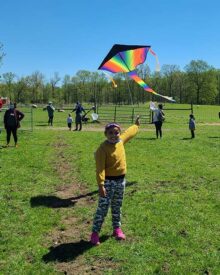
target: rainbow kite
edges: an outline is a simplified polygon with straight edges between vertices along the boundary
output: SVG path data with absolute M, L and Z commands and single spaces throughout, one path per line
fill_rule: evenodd
M 153 94 L 174 102 L 174 100 L 170 97 L 158 94 L 143 81 L 137 74 L 136 67 L 146 61 L 148 50 L 156 59 L 157 65 L 155 70 L 159 71 L 159 64 L 158 59 L 156 54 L 152 51 L 151 46 L 126 45 L 115 44 L 104 59 L 98 69 L 106 71 L 113 73 L 127 73 L 129 77 L 139 84 L 144 90 Z M 113 83 L 114 87 L 117 87 L 113 79 L 108 75 Z

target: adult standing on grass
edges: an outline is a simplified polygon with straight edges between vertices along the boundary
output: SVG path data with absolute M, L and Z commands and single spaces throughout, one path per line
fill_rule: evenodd
M 106 125 L 105 130 L 105 135 L 107 139 L 100 145 L 95 154 L 96 166 L 96 173 L 97 181 L 99 188 L 99 198 L 98 207 L 94 218 L 92 232 L 90 240 L 93 245 L 100 245 L 99 237 L 99 233 L 110 206 L 111 204 L 112 220 L 113 232 L 113 236 L 118 240 L 123 240 L 126 238 L 125 235 L 121 229 L 121 210 L 125 186 L 126 162 L 125 152 L 124 145 L 127 142 L 137 134 L 140 123 L 139 121 L 139 117 L 137 117 L 135 124 L 127 129 L 124 133 L 121 134 L 121 129 L 119 125 L 115 123 L 111 123 Z
M 81 102 L 77 102 L 75 106 L 75 107 L 72 112 L 75 112 L 76 113 L 75 120 L 75 126 L 76 126 L 74 131 L 78 131 L 77 130 L 81 131 L 82 129 L 82 112 L 86 113 L 85 112 L 85 111 L 83 107 L 80 103 Z
M 52 102 L 49 102 L 46 108 L 48 113 L 48 127 L 49 125 L 53 126 L 53 121 L 55 108 L 52 104 Z
M 154 112 L 153 119 L 153 123 L 155 124 L 156 134 L 157 140 L 158 138 L 158 137 L 162 138 L 162 125 L 165 119 L 165 115 L 163 111 L 163 106 L 162 104 L 158 104 L 158 109 L 153 102 L 151 102 L 150 109 Z
M 6 136 L 7 142 L 7 146 L 9 146 L 11 134 L 12 132 L 13 136 L 15 145 L 16 148 L 18 139 L 17 134 L 17 129 L 20 128 L 20 121 L 24 118 L 24 114 L 18 110 L 16 108 L 16 103 L 13 104 L 11 103 L 8 110 L 7 109 L 4 115 L 4 124 L 7 134 L 7 138 Z

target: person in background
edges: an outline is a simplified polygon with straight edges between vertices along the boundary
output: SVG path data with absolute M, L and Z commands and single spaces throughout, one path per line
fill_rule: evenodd
M 52 102 L 49 102 L 46 108 L 48 113 L 48 119 L 49 117 L 48 122 L 48 127 L 49 125 L 53 126 L 53 121 L 55 108 L 52 104 Z
M 71 131 L 72 127 L 73 119 L 70 113 L 67 118 L 67 125 L 70 131 Z
M 0 113 L 1 111 L 1 110 L 3 106 L 3 101 L 1 97 L 0 98 Z
M 105 126 L 105 132 L 106 140 L 100 145 L 95 154 L 96 166 L 96 176 L 99 189 L 99 200 L 97 209 L 94 218 L 91 237 L 90 238 L 90 242 L 94 245 L 100 245 L 99 233 L 110 206 L 111 204 L 113 235 L 117 240 L 125 240 L 126 237 L 121 228 L 121 209 L 123 200 L 125 185 L 126 163 L 124 144 L 126 143 L 137 134 L 140 124 L 138 116 L 135 123 L 135 124 L 127 129 L 124 133 L 121 134 L 121 129 L 119 125 L 115 123 L 110 123 Z
M 189 119 L 189 129 L 191 133 L 191 137 L 192 139 L 195 138 L 195 125 L 196 127 L 195 122 L 195 118 L 193 114 L 190 114 Z
M 153 123 L 155 124 L 156 132 L 156 136 L 158 140 L 158 137 L 162 138 L 162 125 L 165 119 L 165 115 L 163 111 L 163 106 L 162 104 L 158 104 L 158 108 L 153 104 L 151 104 L 150 109 L 154 112 L 153 119 Z
M 80 103 L 81 102 L 77 102 L 75 106 L 75 107 L 72 112 L 75 112 L 76 113 L 75 120 L 75 124 L 76 126 L 74 131 L 78 131 L 77 130 L 81 131 L 82 129 L 82 112 L 86 113 L 85 112 L 85 111 L 83 107 Z
M 18 110 L 16 108 L 16 103 L 10 103 L 9 109 L 7 110 L 6 111 L 4 115 L 4 124 L 6 131 L 7 135 L 6 137 L 7 141 L 7 145 L 5 146 L 9 146 L 11 134 L 12 133 L 14 139 L 15 147 L 19 146 L 17 144 L 18 139 L 17 134 L 17 129 L 20 128 L 20 121 L 24 118 L 24 114 Z

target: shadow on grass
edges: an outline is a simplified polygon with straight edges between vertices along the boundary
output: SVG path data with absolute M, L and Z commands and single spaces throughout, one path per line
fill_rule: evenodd
M 40 196 L 32 197 L 30 200 L 31 207 L 35 207 L 44 206 L 52 208 L 65 208 L 70 207 L 75 205 L 76 201 L 72 201 L 71 198 L 66 199 L 62 199 L 56 196 L 48 196 L 38 195 Z
M 137 137 L 136 138 L 136 139 L 145 140 L 157 140 L 157 138 L 155 137 L 148 138 L 148 137 L 143 138 Z
M 47 263 L 50 262 L 56 262 L 54 261 L 63 262 L 67 262 L 71 261 L 75 259 L 80 255 L 81 255 L 86 251 L 94 247 L 89 241 L 81 240 L 79 242 L 71 243 L 61 244 L 55 247 L 50 247 L 50 251 L 42 257 L 42 260 Z M 100 242 L 104 242 L 110 237 L 108 236 L 104 236 L 100 237 Z
M 190 137 L 186 137 L 188 138 L 183 138 L 180 140 L 192 140 L 192 138 Z
M 98 194 L 98 190 L 96 190 L 85 194 L 77 195 L 79 196 L 72 197 L 65 199 L 63 199 L 53 195 L 48 196 L 42 195 L 36 196 L 31 198 L 30 201 L 31 207 L 36 207 L 43 206 L 53 208 L 65 208 L 74 206 L 77 201 L 78 200 L 82 198 L 93 196 L 93 195 Z M 138 182 L 127 182 L 126 185 L 126 187 L 132 186 L 133 185 L 137 183 Z
M 214 139 L 220 139 L 220 136 L 215 136 L 211 137 L 207 137 L 209 138 Z
M 1 149 L 5 149 L 16 148 L 15 145 L 7 145 L 9 146 L 5 145 L 1 145 L 0 148 Z

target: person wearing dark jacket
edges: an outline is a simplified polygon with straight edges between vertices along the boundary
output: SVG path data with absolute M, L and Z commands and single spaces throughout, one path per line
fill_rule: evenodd
M 18 139 L 17 134 L 17 130 L 20 126 L 20 121 L 24 118 L 24 114 L 18 110 L 16 108 L 16 103 L 12 104 L 11 102 L 9 109 L 7 110 L 6 111 L 4 115 L 4 124 L 7 134 L 7 138 L 6 136 L 7 142 L 7 146 L 9 146 L 11 134 L 12 133 L 14 139 L 15 145 L 16 148 Z
M 156 132 L 156 136 L 158 140 L 158 137 L 162 138 L 162 125 L 165 119 L 165 115 L 163 111 L 163 106 L 162 104 L 158 104 L 158 108 L 157 108 L 154 106 L 153 105 L 150 107 L 151 109 L 154 113 L 153 120 L 154 125 L 155 123 Z
M 51 125 L 49 126 L 53 126 L 53 121 L 55 108 L 54 107 L 52 104 L 52 102 L 49 102 L 46 108 L 48 113 L 48 119 L 49 117 L 48 122 L 48 126 Z
M 72 112 L 75 112 L 76 113 L 75 120 L 75 124 L 76 126 L 74 131 L 78 131 L 77 130 L 81 131 L 82 129 L 82 112 L 86 113 L 85 112 L 85 111 L 83 107 L 80 103 L 81 102 L 77 102 L 75 106 L 75 107 Z M 79 125 L 79 130 L 78 128 Z

